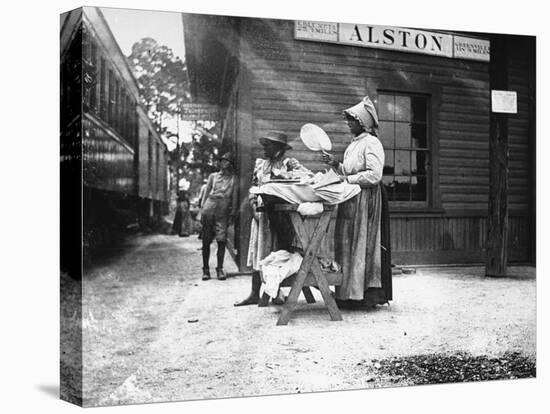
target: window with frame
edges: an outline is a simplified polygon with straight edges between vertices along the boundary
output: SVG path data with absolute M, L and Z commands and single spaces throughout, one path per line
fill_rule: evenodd
M 428 118 L 428 96 L 416 94 L 410 94 L 387 92 L 378 92 L 379 137 L 385 149 L 385 162 L 383 174 L 383 182 L 387 191 L 390 202 L 407 206 L 429 206 L 429 166 L 431 157 Z
M 97 64 L 98 66 L 97 57 L 97 48 L 96 44 L 92 40 L 91 44 L 91 48 L 90 65 L 93 72 L 93 82 L 90 89 L 90 106 L 95 112 L 97 109 Z
M 114 75 L 113 71 L 109 68 L 108 75 L 108 94 L 107 98 L 108 102 L 107 121 L 111 125 L 114 121 L 114 106 L 116 102 L 114 95 L 115 88 Z
M 107 89 L 106 80 L 107 76 L 106 75 L 106 61 L 102 56 L 100 59 L 100 78 L 99 109 L 99 114 L 102 119 L 105 120 L 107 119 L 107 100 L 106 87 Z

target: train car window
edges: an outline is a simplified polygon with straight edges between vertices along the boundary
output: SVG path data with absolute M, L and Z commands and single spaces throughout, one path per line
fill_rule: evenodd
M 109 76 L 108 83 L 108 111 L 107 122 L 112 125 L 112 123 L 114 119 L 114 102 L 115 104 L 114 95 L 114 79 L 113 72 L 114 71 L 110 70 L 108 72 Z
M 105 68 L 106 63 L 104 58 L 100 58 L 100 69 L 99 92 L 99 115 L 101 119 L 106 120 L 106 110 L 107 106 L 106 99 L 106 87 L 107 89 L 106 80 L 106 66 Z
M 96 78 L 97 70 L 97 47 L 95 43 L 91 41 L 91 50 L 90 63 L 90 67 L 93 72 L 93 77 L 94 77 L 92 86 L 90 92 L 90 106 L 92 110 L 97 111 L 97 89 L 98 87 Z
M 152 185 L 152 175 L 153 147 L 153 141 L 151 132 L 149 130 L 148 135 L 148 187 L 149 191 L 151 191 Z
M 119 94 L 119 119 L 120 117 L 119 126 L 119 131 L 126 141 L 128 141 L 128 138 L 126 134 L 124 129 L 125 125 L 125 94 L 124 89 L 121 84 L 121 86 Z
M 115 80 L 114 102 L 114 113 L 113 126 L 116 131 L 120 133 L 120 83 L 118 79 Z
M 134 148 L 136 148 L 138 152 L 139 150 L 139 131 L 138 124 L 139 126 L 138 119 L 137 108 L 137 104 L 133 103 L 132 108 L 132 135 L 134 139 Z
M 158 192 L 160 180 L 160 152 L 160 146 L 158 142 L 156 142 L 155 167 L 155 182 L 157 187 L 156 189 L 157 197 L 159 196 Z

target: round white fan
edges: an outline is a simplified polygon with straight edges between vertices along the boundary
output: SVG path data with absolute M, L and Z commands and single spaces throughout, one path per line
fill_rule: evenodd
M 324 152 L 332 150 L 332 144 L 329 137 L 323 129 L 316 125 L 311 123 L 307 123 L 302 126 L 300 132 L 300 137 L 305 146 L 311 150 L 316 151 L 322 151 Z

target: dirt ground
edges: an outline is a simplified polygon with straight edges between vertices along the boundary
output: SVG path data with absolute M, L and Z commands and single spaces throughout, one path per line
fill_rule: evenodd
M 534 361 L 536 349 L 536 295 L 535 268 L 511 267 L 509 277 L 496 279 L 483 277 L 483 267 L 428 268 L 418 269 L 416 274 L 394 276 L 394 301 L 371 311 L 342 311 L 343 322 L 331 322 L 318 291 L 314 291 L 318 303 L 309 306 L 301 295 L 299 306 L 287 326 L 275 326 L 281 307 L 260 308 L 253 306 L 235 308 L 232 303 L 247 296 L 250 286 L 249 276 L 241 276 L 220 280 L 201 281 L 200 241 L 194 236 L 188 238 L 157 235 L 136 238 L 113 258 L 95 265 L 83 283 L 83 402 L 85 406 L 108 405 L 367 388 L 394 385 L 390 378 L 373 377 L 370 361 L 387 358 L 437 353 L 450 354 L 460 352 L 491 357 L 514 351 Z M 226 270 L 236 270 L 228 256 Z

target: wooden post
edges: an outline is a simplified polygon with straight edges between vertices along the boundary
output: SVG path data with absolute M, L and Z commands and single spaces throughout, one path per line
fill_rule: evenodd
M 238 193 L 239 201 L 239 216 L 235 227 L 236 237 L 238 241 L 237 251 L 238 257 L 238 266 L 240 271 L 246 270 L 246 265 L 250 232 L 250 224 L 252 217 L 252 212 L 248 205 L 248 191 L 251 185 L 254 159 L 253 158 L 253 148 L 258 139 L 254 136 L 251 85 L 251 75 L 244 62 L 239 60 L 239 70 L 236 109 L 237 113 L 236 120 L 236 133 L 235 138 L 238 142 L 238 150 L 236 154 L 237 158 L 239 179 L 239 189 Z M 246 46 L 246 38 L 241 36 L 239 47 L 241 51 L 241 59 L 245 59 L 250 56 L 250 52 Z M 245 30 L 246 35 L 249 35 L 249 31 Z
M 496 113 L 491 110 L 490 117 L 490 172 L 489 187 L 488 220 L 486 276 L 505 276 L 507 264 L 508 214 L 508 114 L 502 113 Z M 507 44 L 505 35 L 495 35 L 491 37 L 490 64 L 490 90 L 508 90 Z

